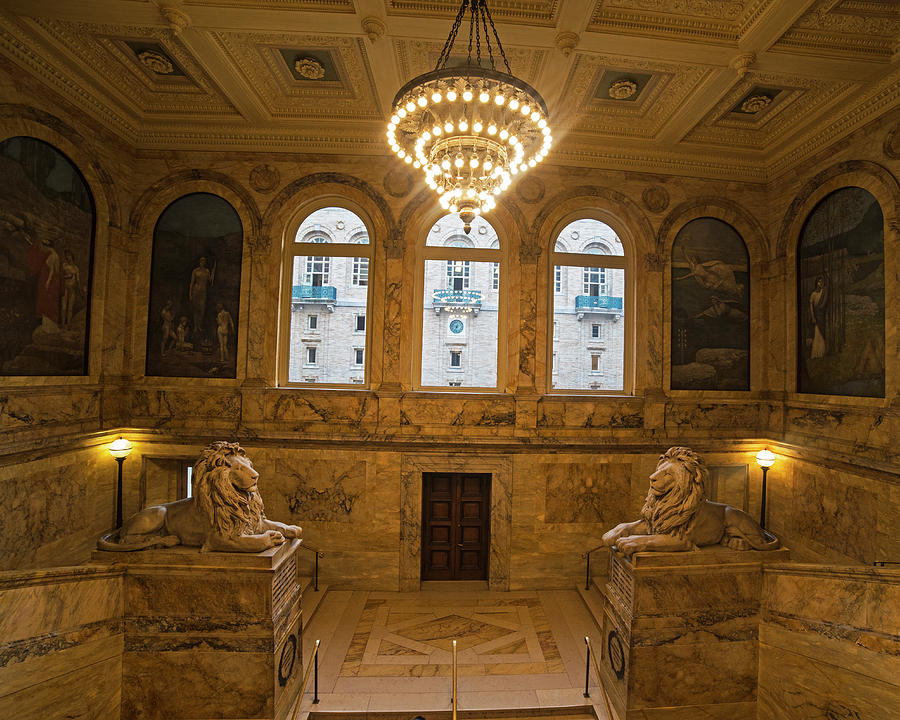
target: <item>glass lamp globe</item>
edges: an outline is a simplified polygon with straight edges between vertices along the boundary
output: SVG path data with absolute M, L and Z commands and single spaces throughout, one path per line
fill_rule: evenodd
M 126 439 L 121 437 L 111 443 L 108 449 L 112 457 L 117 458 L 125 458 L 132 450 L 132 444 Z
M 771 467 L 775 461 L 775 455 L 771 451 L 766 448 L 758 452 L 756 456 L 756 460 L 759 466 L 765 468 Z

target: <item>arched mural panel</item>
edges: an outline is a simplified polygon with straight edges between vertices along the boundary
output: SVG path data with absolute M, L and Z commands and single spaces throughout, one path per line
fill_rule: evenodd
M 798 248 L 798 392 L 877 397 L 885 396 L 885 340 L 884 217 L 879 203 L 871 193 L 861 187 L 846 187 L 827 195 L 813 209 L 801 230 Z
M 243 231 L 240 217 L 231 204 L 217 195 L 201 192 L 187 195 L 173 202 L 162 212 L 154 230 L 149 303 L 146 374 L 150 376 L 235 378 L 243 243 Z
M 89 325 L 95 213 L 94 201 L 84 177 L 69 159 L 52 145 L 32 137 L 16 136 L 0 142 L 0 231 L 4 239 L 0 256 L 0 327 L 4 328 L 0 346 L 0 375 L 9 376 L 87 375 Z
M 732 226 L 717 218 L 703 217 L 688 222 L 678 233 L 672 247 L 671 389 L 676 390 L 750 390 L 750 335 L 749 258 L 744 241 Z

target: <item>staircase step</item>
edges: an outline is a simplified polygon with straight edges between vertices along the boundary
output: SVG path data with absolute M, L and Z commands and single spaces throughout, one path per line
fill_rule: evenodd
M 584 585 L 580 584 L 577 589 L 582 599 L 597 625 L 598 629 L 602 629 L 605 604 L 605 597 L 601 591 L 593 581 L 589 590 L 585 590 Z
M 303 624 L 305 628 L 310 622 L 328 590 L 328 586 L 320 583 L 318 591 L 314 590 L 313 582 L 311 578 L 300 578 L 300 585 L 302 597 Z
M 456 717 L 460 720 L 545 720 L 549 718 L 555 720 L 597 720 L 597 716 L 589 705 L 583 707 L 494 710 L 459 710 Z M 416 713 L 415 710 L 400 712 L 341 712 L 313 711 L 309 713 L 307 720 L 369 720 L 414 720 L 418 717 L 424 720 L 447 720 L 452 717 L 452 711 L 428 711 Z

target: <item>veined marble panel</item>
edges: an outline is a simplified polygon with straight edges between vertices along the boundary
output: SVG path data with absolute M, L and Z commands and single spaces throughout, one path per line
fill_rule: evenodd
M 115 466 L 104 449 L 86 449 L 36 462 L 0 468 L 0 502 L 5 514 L 0 531 L 0 568 L 10 569 L 73 564 L 87 560 L 97 537 L 112 524 L 114 516 L 114 500 Z
M 377 399 L 371 394 L 366 392 L 354 393 L 310 393 L 305 391 L 292 390 L 280 392 L 273 391 L 266 393 L 265 415 L 267 423 L 279 428 L 300 431 L 316 429 L 320 426 L 332 425 L 357 429 L 377 422 Z
M 183 387 L 168 387 L 164 389 L 146 389 L 136 388 L 131 391 L 128 414 L 131 423 L 138 426 L 145 425 L 152 428 L 172 428 L 195 427 L 207 430 L 236 428 L 240 420 L 241 408 L 241 395 L 232 389 L 205 388 L 199 383 L 194 381 Z
M 44 570 L 0 573 L 0 718 L 80 717 L 96 718 L 117 716 L 121 683 L 122 637 L 122 571 L 115 569 L 81 566 Z M 73 692 L 73 687 L 80 687 L 84 692 Z
M 611 522 L 616 517 L 624 517 L 630 485 L 630 465 L 618 463 L 589 464 L 585 463 L 557 463 L 535 466 L 533 478 L 546 478 L 546 507 L 544 519 L 546 523 Z
M 317 521 L 351 523 L 355 517 L 353 511 L 366 491 L 366 461 L 360 461 L 347 465 L 341 465 L 333 461 L 316 461 L 295 465 L 289 461 L 276 460 L 276 472 L 280 483 L 288 483 L 286 500 L 292 518 L 299 518 L 300 522 Z
M 811 468 L 798 470 L 794 481 L 793 512 L 795 519 L 795 532 L 806 540 L 820 543 L 846 557 L 859 562 L 869 563 L 875 559 L 875 537 L 872 530 L 877 527 L 879 514 L 878 498 L 876 492 L 866 487 L 867 483 L 848 481 L 846 477 L 833 471 L 823 471 Z
M 442 398 L 426 397 L 414 398 L 405 398 L 401 400 L 401 426 L 409 425 L 412 429 L 424 427 L 440 427 L 449 432 L 458 434 L 461 428 L 470 428 L 470 432 L 476 432 L 491 435 L 511 434 L 515 426 L 515 403 L 512 397 L 480 398 L 470 398 L 448 395 Z M 478 428 L 477 432 L 471 428 Z

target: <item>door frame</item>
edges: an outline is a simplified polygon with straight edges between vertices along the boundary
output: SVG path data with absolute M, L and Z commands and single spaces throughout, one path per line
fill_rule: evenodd
M 510 589 L 510 569 L 512 514 L 512 457 L 481 454 L 423 454 L 401 453 L 400 506 L 400 532 L 399 591 L 417 591 L 421 586 L 422 512 L 423 472 L 489 473 L 491 477 L 490 498 L 490 526 L 488 572 L 488 585 L 491 590 L 506 591 Z

